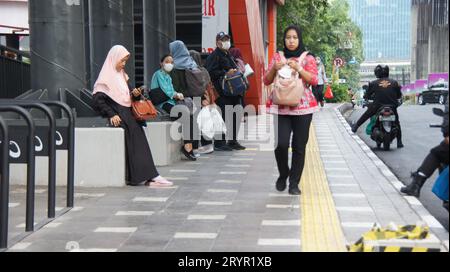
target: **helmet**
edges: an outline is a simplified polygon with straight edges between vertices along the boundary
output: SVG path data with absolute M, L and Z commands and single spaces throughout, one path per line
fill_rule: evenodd
M 385 65 L 387 66 L 378 65 L 375 69 L 375 75 L 378 79 L 385 78 L 389 77 L 390 71 L 389 66 Z

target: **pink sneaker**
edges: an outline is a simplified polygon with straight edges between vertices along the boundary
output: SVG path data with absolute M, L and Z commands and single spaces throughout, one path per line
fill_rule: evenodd
M 146 185 L 150 187 L 157 188 L 172 187 L 174 184 L 171 182 L 167 180 L 160 176 L 149 182 Z

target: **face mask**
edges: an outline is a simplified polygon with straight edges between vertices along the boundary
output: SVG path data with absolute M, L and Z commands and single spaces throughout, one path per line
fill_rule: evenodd
M 225 50 L 229 50 L 231 47 L 231 42 L 229 41 L 225 41 L 227 42 L 222 42 L 222 48 Z
M 164 64 L 164 70 L 168 73 L 172 72 L 174 68 L 174 65 L 172 64 Z

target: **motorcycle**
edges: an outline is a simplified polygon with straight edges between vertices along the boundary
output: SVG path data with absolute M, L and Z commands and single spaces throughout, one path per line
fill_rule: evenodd
M 377 146 L 379 149 L 383 146 L 384 150 L 389 151 L 391 147 L 392 142 L 397 138 L 399 129 L 397 125 L 397 118 L 394 111 L 394 107 L 391 105 L 383 105 L 375 116 L 376 118 L 375 123 L 372 128 L 371 139 L 376 142 Z M 366 106 L 374 101 L 365 101 Z

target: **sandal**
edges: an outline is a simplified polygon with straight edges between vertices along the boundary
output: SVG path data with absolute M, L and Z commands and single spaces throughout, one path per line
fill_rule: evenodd
M 161 177 L 159 177 L 154 180 L 150 181 L 148 181 L 144 184 L 149 187 L 158 188 L 172 187 L 174 184 L 171 182 Z

